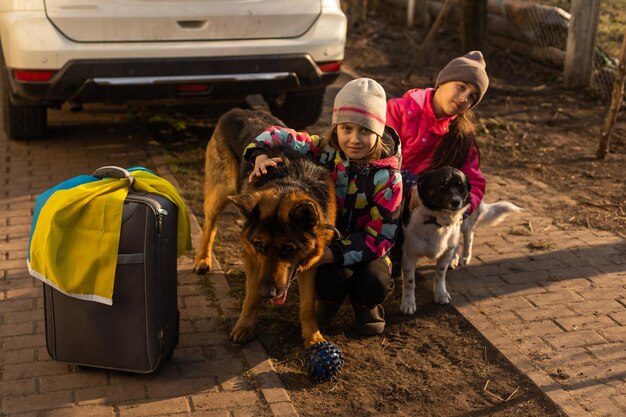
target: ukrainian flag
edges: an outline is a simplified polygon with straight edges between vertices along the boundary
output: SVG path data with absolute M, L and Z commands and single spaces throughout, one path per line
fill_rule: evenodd
M 27 261 L 29 274 L 69 296 L 111 305 L 122 220 L 123 203 L 129 191 L 129 178 L 101 178 L 89 175 L 82 175 L 70 179 L 44 192 L 37 198 L 33 216 Z M 170 200 L 178 206 L 177 257 L 191 249 L 190 225 L 189 214 L 185 203 L 170 182 L 141 167 L 127 169 L 135 180 L 132 187 L 138 191 L 160 194 Z

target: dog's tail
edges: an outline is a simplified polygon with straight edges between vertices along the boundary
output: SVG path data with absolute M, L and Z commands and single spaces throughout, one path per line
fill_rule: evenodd
M 499 201 L 501 202 L 487 203 L 482 202 L 477 210 L 478 214 L 475 225 L 475 227 L 481 226 L 493 226 L 501 222 L 508 214 L 523 211 L 523 209 L 513 203 L 506 201 Z

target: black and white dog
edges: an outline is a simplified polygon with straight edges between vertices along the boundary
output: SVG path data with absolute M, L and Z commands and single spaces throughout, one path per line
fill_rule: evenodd
M 406 314 L 412 314 L 416 311 L 415 290 L 415 269 L 417 261 L 423 257 L 436 261 L 435 279 L 433 289 L 435 303 L 448 304 L 451 297 L 447 291 L 445 279 L 448 268 L 467 264 L 471 261 L 474 230 L 480 225 L 495 224 L 502 220 L 507 213 L 522 211 L 520 207 L 508 202 L 500 202 L 489 204 L 483 202 L 468 218 L 463 218 L 469 206 L 470 186 L 469 180 L 465 174 L 459 170 L 451 167 L 444 167 L 425 172 L 418 177 L 417 184 L 410 189 L 410 198 L 405 202 L 402 223 L 403 234 L 402 259 L 403 295 L 401 305 L 401 311 Z M 459 260 L 458 251 L 461 233 L 464 238 L 464 246 L 462 255 Z

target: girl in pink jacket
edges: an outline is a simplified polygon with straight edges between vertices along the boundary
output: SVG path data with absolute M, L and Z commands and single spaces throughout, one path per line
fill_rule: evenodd
M 448 165 L 458 168 L 468 176 L 472 188 L 469 214 L 475 210 L 482 200 L 485 190 L 486 182 L 480 168 L 480 155 L 475 139 L 475 128 L 471 109 L 479 103 L 487 90 L 489 81 L 485 68 L 485 63 L 481 51 L 473 51 L 449 62 L 438 75 L 434 89 L 412 89 L 406 92 L 403 97 L 389 100 L 387 107 L 387 124 L 395 129 L 400 137 L 402 145 L 402 166 L 407 192 L 414 177 L 426 170 Z

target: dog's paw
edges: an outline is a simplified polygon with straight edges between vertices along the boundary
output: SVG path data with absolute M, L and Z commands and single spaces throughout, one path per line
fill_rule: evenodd
M 208 263 L 204 260 L 200 260 L 196 262 L 194 266 L 194 272 L 199 275 L 203 275 L 210 271 L 211 269 L 211 265 L 207 264 Z
M 400 308 L 401 310 L 404 314 L 414 314 L 416 311 L 416 303 L 414 297 L 405 297 L 407 298 L 403 298 Z
M 248 342 L 253 339 L 255 335 L 252 327 L 242 326 L 235 326 L 231 332 L 230 336 L 230 340 L 235 343 L 242 344 Z
M 459 265 L 460 261 L 459 256 L 458 254 L 455 254 L 450 262 L 449 267 L 450 269 L 454 269 L 455 268 Z M 461 264 L 462 266 L 462 262 L 461 260 Z
M 434 294 L 434 299 L 436 303 L 443 304 L 447 304 L 450 302 L 451 298 L 450 294 L 445 290 L 441 290 L 435 289 Z
M 461 258 L 460 264 L 463 265 L 469 265 L 471 261 L 472 258 L 471 255 L 469 256 L 465 256 Z
M 311 335 L 308 336 L 304 336 L 304 348 L 308 348 L 318 343 L 322 343 L 327 341 L 326 340 L 318 330 Z

